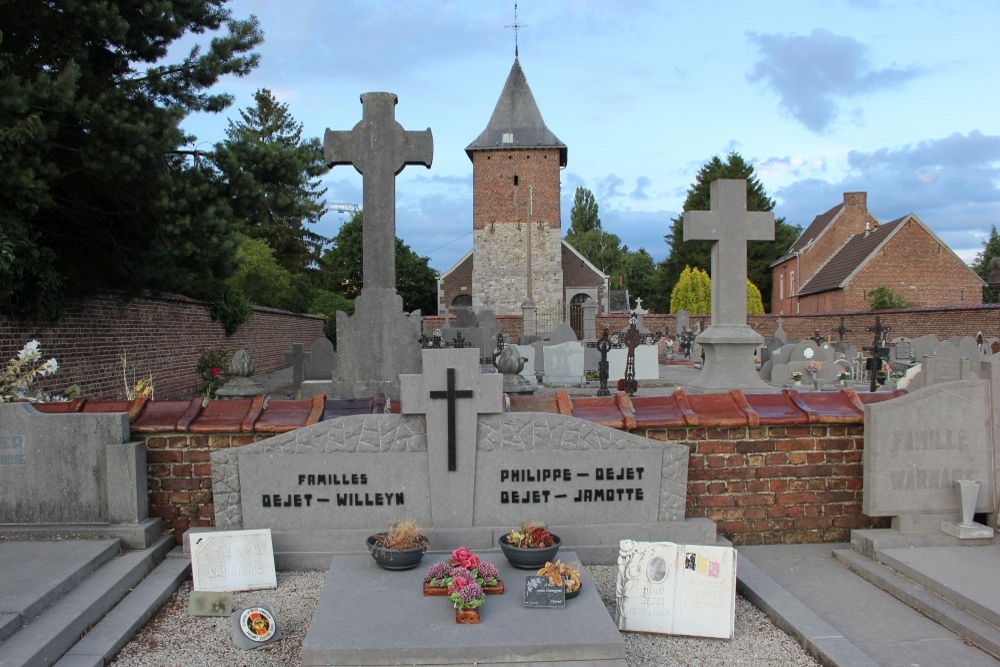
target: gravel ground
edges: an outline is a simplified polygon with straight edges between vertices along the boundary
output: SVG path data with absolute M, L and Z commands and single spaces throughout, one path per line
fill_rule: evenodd
M 277 572 L 277 590 L 236 593 L 234 603 L 239 608 L 263 604 L 272 609 L 284 634 L 283 640 L 252 651 L 244 651 L 233 646 L 228 618 L 196 617 L 187 614 L 191 582 L 186 582 L 139 634 L 126 646 L 111 664 L 120 667 L 181 667 L 206 666 L 287 667 L 300 664 L 299 654 L 312 614 L 326 577 L 326 572 Z M 738 665 L 797 667 L 818 665 L 795 641 L 774 626 L 763 613 L 741 597 L 737 596 L 735 635 L 731 641 L 625 632 L 626 655 L 629 667 L 652 666 L 706 667 Z M 589 566 L 588 570 L 613 619 L 616 566 Z

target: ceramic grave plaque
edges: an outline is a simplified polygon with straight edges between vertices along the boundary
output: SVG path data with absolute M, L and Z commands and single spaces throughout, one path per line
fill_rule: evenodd
M 616 618 L 620 630 L 732 639 L 735 624 L 736 550 L 728 547 L 677 544 L 666 542 L 641 542 L 624 540 L 620 542 L 619 569 L 616 589 L 617 605 Z
M 237 591 L 273 589 L 277 586 L 270 529 L 205 532 L 196 533 L 191 536 L 191 550 L 193 583 L 194 591 Z

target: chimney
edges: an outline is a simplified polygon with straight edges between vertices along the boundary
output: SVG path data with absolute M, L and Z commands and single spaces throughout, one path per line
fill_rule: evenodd
M 870 231 L 870 220 L 867 208 L 867 192 L 845 192 L 843 196 L 844 202 L 844 224 L 850 231 L 852 235 Z

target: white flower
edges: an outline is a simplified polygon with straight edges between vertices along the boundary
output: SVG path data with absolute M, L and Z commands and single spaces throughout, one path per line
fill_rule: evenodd
M 55 373 L 58 369 L 58 363 L 55 358 L 51 358 L 43 364 L 39 369 L 39 374 L 43 376 L 48 375 Z
M 25 344 L 22 350 L 18 354 L 18 359 L 23 361 L 26 360 L 36 360 L 40 355 L 39 351 L 40 345 L 39 341 L 35 340 L 32 340 Z

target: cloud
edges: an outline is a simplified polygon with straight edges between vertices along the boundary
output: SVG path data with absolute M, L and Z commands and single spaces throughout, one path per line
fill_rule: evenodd
M 596 192 L 594 193 L 599 205 L 611 199 L 623 196 L 621 189 L 624 185 L 624 180 L 620 177 L 612 173 L 599 179 L 597 185 Z
M 652 183 L 650 179 L 644 176 L 640 176 L 636 178 L 636 185 L 634 190 L 630 193 L 629 198 L 636 200 L 649 200 L 649 195 L 646 191 Z
M 837 35 L 823 29 L 814 29 L 808 36 L 776 34 L 749 33 L 749 38 L 761 55 L 747 76 L 751 82 L 761 82 L 779 94 L 781 106 L 812 132 L 821 132 L 829 128 L 840 112 L 837 99 L 856 97 L 899 87 L 922 74 L 917 67 L 888 67 L 875 70 L 867 60 L 865 45 L 850 37 Z

